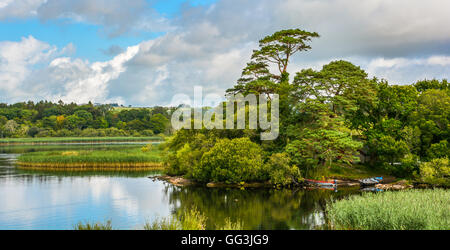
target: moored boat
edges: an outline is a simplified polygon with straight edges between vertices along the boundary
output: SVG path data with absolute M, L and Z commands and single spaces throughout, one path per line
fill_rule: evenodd
M 319 186 L 337 186 L 337 182 L 336 180 L 330 181 L 321 181 L 309 179 L 305 179 L 305 181 L 307 184 Z

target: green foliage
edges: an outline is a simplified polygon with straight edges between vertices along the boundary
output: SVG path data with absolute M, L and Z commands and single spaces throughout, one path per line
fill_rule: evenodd
M 211 181 L 216 182 L 236 183 L 265 180 L 263 153 L 258 144 L 252 142 L 247 138 L 232 139 L 234 140 L 225 139 L 221 139 L 207 152 L 202 156 L 201 161 L 193 170 L 192 177 L 195 179 L 205 182 Z
M 73 103 L 70 104 L 46 102 L 41 101 L 37 103 L 32 102 L 22 103 L 18 103 L 10 105 L 4 104 L 0 106 L 0 137 L 8 137 L 12 138 L 27 137 L 56 137 L 69 136 L 73 137 L 82 136 L 91 137 L 96 136 L 151 136 L 154 132 L 158 133 L 170 133 L 169 112 L 170 108 L 158 107 L 153 111 L 149 108 L 134 108 L 118 110 L 113 110 L 111 106 L 107 105 L 94 106 L 93 104 L 78 105 Z M 120 133 L 110 134 L 114 130 L 119 130 Z
M 443 158 L 439 159 L 434 159 L 429 162 L 424 162 L 420 164 L 420 180 L 423 182 L 435 185 L 444 186 L 450 187 L 450 166 L 448 158 Z
M 157 219 L 150 223 L 147 222 L 144 226 L 144 230 L 205 230 L 207 218 L 195 207 L 187 210 L 180 216 L 173 215 L 167 218 Z
M 31 137 L 35 137 L 38 133 L 39 135 L 40 129 L 36 127 L 31 127 L 27 132 L 27 134 Z
M 437 190 L 412 190 L 392 192 L 370 193 L 365 193 L 361 196 L 353 196 L 327 205 L 327 215 L 333 229 L 370 230 L 450 230 L 450 218 L 447 213 L 450 209 L 450 190 L 435 189 Z
M 292 184 L 298 183 L 301 178 L 300 169 L 296 165 L 290 166 L 290 160 L 289 156 L 285 153 L 276 153 L 271 156 L 266 164 L 266 170 L 269 175 L 271 183 L 278 185 L 286 186 Z
M 180 220 L 183 230 L 205 230 L 207 218 L 199 211 L 198 211 L 196 207 L 194 207 L 189 210 L 185 211 Z
M 358 157 L 356 157 L 357 150 L 363 146 L 361 142 L 356 141 L 347 133 L 335 130 L 329 130 L 325 129 L 315 130 L 305 129 L 302 134 L 302 138 L 291 142 L 286 147 L 286 151 L 292 159 L 292 163 L 300 167 L 305 176 L 315 176 L 316 172 L 320 172 L 324 166 L 330 167 L 333 162 L 340 162 L 348 164 L 358 161 Z
M 435 89 L 446 90 L 450 89 L 450 83 L 445 79 L 441 81 L 437 80 L 438 79 L 434 79 L 432 80 L 422 80 L 417 82 L 413 85 L 417 90 L 418 91 L 422 93 L 423 92 L 430 89 Z
M 150 118 L 151 127 L 150 128 L 157 134 L 165 132 L 166 128 L 168 127 L 169 121 L 166 117 L 161 114 L 156 114 Z
M 394 167 L 391 166 L 391 167 L 387 169 L 390 170 L 390 173 L 397 177 L 405 178 L 409 177 L 413 177 L 413 175 L 419 171 L 419 160 L 420 158 L 416 155 L 411 154 L 407 154 L 401 161 L 400 164 Z
M 238 221 L 233 223 L 230 218 L 226 218 L 225 220 L 225 224 L 221 227 L 218 227 L 218 230 L 243 230 L 244 228 L 244 226 L 242 222 Z
M 449 158 L 450 156 L 450 146 L 447 141 L 448 140 L 443 140 L 438 143 L 432 144 L 428 150 L 426 151 L 427 153 L 426 154 L 428 159 L 442 158 L 446 157 Z
M 369 138 L 367 143 L 370 149 L 370 153 L 372 154 L 373 158 L 380 162 L 392 165 L 393 164 L 400 161 L 409 151 L 408 145 L 404 141 L 400 140 L 396 140 L 392 136 L 386 135 L 378 134 Z
M 144 153 L 148 152 L 152 150 L 152 146 L 154 146 L 152 144 L 148 144 L 144 146 L 141 148 L 142 153 L 143 152 Z
M 91 223 L 89 222 L 83 223 L 79 222 L 78 224 L 74 226 L 74 230 L 113 230 L 110 219 L 104 223 L 99 222 L 95 223 Z

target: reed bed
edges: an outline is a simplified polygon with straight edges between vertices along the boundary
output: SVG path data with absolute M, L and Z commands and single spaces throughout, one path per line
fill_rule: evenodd
M 327 215 L 329 222 L 331 228 L 340 230 L 344 229 L 359 230 L 450 230 L 450 190 L 440 189 L 428 190 L 415 190 L 397 191 L 378 193 L 366 193 L 361 196 L 352 196 L 346 199 L 334 202 L 327 205 Z
M 76 171 L 96 170 L 101 171 L 105 170 L 112 171 L 129 171 L 134 170 L 138 171 L 145 170 L 156 170 L 163 169 L 162 160 L 159 150 L 154 150 L 147 152 L 143 152 L 139 149 L 126 149 L 121 151 L 113 150 L 97 150 L 89 151 L 85 150 L 73 151 L 49 151 L 25 153 L 18 157 L 17 164 L 20 168 L 36 170 L 53 170 Z
M 153 136 L 151 137 L 54 137 L 32 138 L 0 138 L 0 144 L 30 144 L 53 143 L 79 143 L 83 142 L 88 143 L 113 142 L 141 142 L 156 141 L 160 141 L 164 138 L 157 136 Z

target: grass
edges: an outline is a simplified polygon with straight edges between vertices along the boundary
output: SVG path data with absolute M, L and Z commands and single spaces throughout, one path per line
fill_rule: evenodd
M 148 221 L 144 226 L 144 230 L 206 230 L 206 225 L 207 217 L 198 211 L 196 207 L 194 207 L 186 211 L 178 218 L 173 215 L 169 217 L 165 218 L 161 218 L 157 219 L 150 223 Z M 230 218 L 227 218 L 223 227 L 217 226 L 217 230 L 243 230 L 243 223 L 239 222 L 233 223 Z
M 39 175 L 43 176 L 48 175 L 54 176 L 69 177 L 116 177 L 133 178 L 146 177 L 158 175 L 163 172 L 160 170 L 141 170 L 143 171 L 133 170 L 128 171 L 124 170 L 120 171 L 115 171 L 110 169 L 106 170 L 94 170 L 72 171 L 64 169 L 57 169 L 53 170 L 43 169 L 29 169 L 25 167 L 21 167 L 23 168 L 19 168 L 18 173 L 28 175 L 32 174 L 33 175 Z
M 198 211 L 196 207 L 190 209 L 183 212 L 180 217 L 174 215 L 164 218 L 159 218 L 150 223 L 151 222 L 147 222 L 144 226 L 144 230 L 206 230 L 206 224 L 207 218 L 205 215 Z M 79 223 L 74 226 L 74 230 L 113 230 L 110 219 L 104 223 L 99 222 L 95 223 L 89 223 L 91 222 L 83 223 Z M 244 225 L 240 222 L 232 223 L 230 219 L 227 217 L 224 227 L 217 228 L 220 230 L 242 230 Z
M 23 168 L 37 170 L 62 170 L 66 171 L 89 170 L 110 170 L 121 171 L 162 169 L 162 158 L 159 150 L 155 149 L 143 153 L 141 149 L 125 149 L 120 151 L 116 150 L 89 150 L 67 151 L 49 151 L 25 153 L 19 156 L 16 163 Z
M 191 208 L 193 209 L 185 210 L 180 219 L 175 216 L 171 216 L 167 218 L 157 219 L 151 223 L 147 222 L 144 226 L 144 230 L 205 230 L 206 222 L 207 218 L 203 214 L 198 211 L 196 207 Z
M 440 189 L 429 190 L 411 190 L 391 192 L 375 193 L 366 193 L 361 196 L 353 196 L 327 205 L 327 214 L 331 229 L 374 230 L 450 230 L 450 190 Z
M 113 230 L 110 219 L 104 223 L 99 222 L 95 223 L 85 222 L 87 223 L 79 223 L 74 226 L 74 230 Z
M 0 144 L 31 144 L 52 143 L 89 143 L 112 142 L 134 142 L 159 141 L 164 139 L 158 136 L 153 136 L 151 137 L 54 137 L 32 138 L 0 138 Z

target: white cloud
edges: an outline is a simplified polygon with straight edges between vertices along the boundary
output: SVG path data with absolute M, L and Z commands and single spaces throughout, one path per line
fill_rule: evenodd
M 24 38 L 19 42 L 0 42 L 0 87 L 1 93 L 0 98 L 4 100 L 13 101 L 34 100 L 45 99 L 54 101 L 61 100 L 68 102 L 86 103 L 90 101 L 104 102 L 108 101 L 123 102 L 123 100 L 118 97 L 110 99 L 106 98 L 108 91 L 108 82 L 116 78 L 126 70 L 125 63 L 135 56 L 139 50 L 139 46 L 134 46 L 130 47 L 124 52 L 118 55 L 109 61 L 92 63 L 79 59 L 61 56 L 70 52 L 74 48 L 71 44 L 60 50 L 55 47 L 31 37 Z
M 3 98 L 9 101 L 42 98 L 61 98 L 67 101 L 85 102 L 90 101 L 117 101 L 138 105 L 165 105 L 178 93 L 193 94 L 193 85 L 203 86 L 206 94 L 213 93 L 223 95 L 225 90 L 235 83 L 259 39 L 278 30 L 288 28 L 300 28 L 319 32 L 322 36 L 312 42 L 312 50 L 295 57 L 289 69 L 292 73 L 306 67 L 318 68 L 332 60 L 347 59 L 361 66 L 374 76 L 386 78 L 393 83 L 410 83 L 423 78 L 448 78 L 450 74 L 450 27 L 449 2 L 437 0 L 424 1 L 416 0 L 375 0 L 371 1 L 349 0 L 286 0 L 282 1 L 266 0 L 221 0 L 211 6 L 183 7 L 179 16 L 170 20 L 157 15 L 141 1 L 135 0 L 124 6 L 117 1 L 64 1 L 49 0 L 35 8 L 25 7 L 15 16 L 34 15 L 46 20 L 64 17 L 69 17 L 76 21 L 88 22 L 103 25 L 113 36 L 131 30 L 155 30 L 166 31 L 164 35 L 128 48 L 108 62 L 91 62 L 66 56 L 62 57 L 70 47 L 59 50 L 45 43 L 38 41 L 24 49 L 1 50 L 15 42 L 0 42 L 0 88 L 10 91 Z M 0 1 L 0 19 L 5 17 L 5 10 L 24 1 Z M 29 1 L 30 6 L 37 6 L 39 1 Z
M 380 58 L 372 59 L 366 66 L 370 75 L 389 80 L 392 84 L 411 84 L 418 80 L 435 78 L 440 79 L 450 77 L 450 73 L 448 69 L 450 65 L 450 56 L 431 56 L 424 58 L 390 58 L 392 59 Z
M 0 97 L 4 98 L 8 97 L 15 98 L 22 96 L 27 90 L 23 88 L 22 84 L 31 73 L 34 67 L 36 67 L 41 63 L 43 63 L 60 54 L 64 51 L 69 51 L 73 44 L 61 50 L 59 50 L 55 47 L 40 41 L 31 36 L 22 38 L 20 42 L 0 42 L 0 88 L 2 95 Z M 9 95 L 3 95 L 6 91 Z

